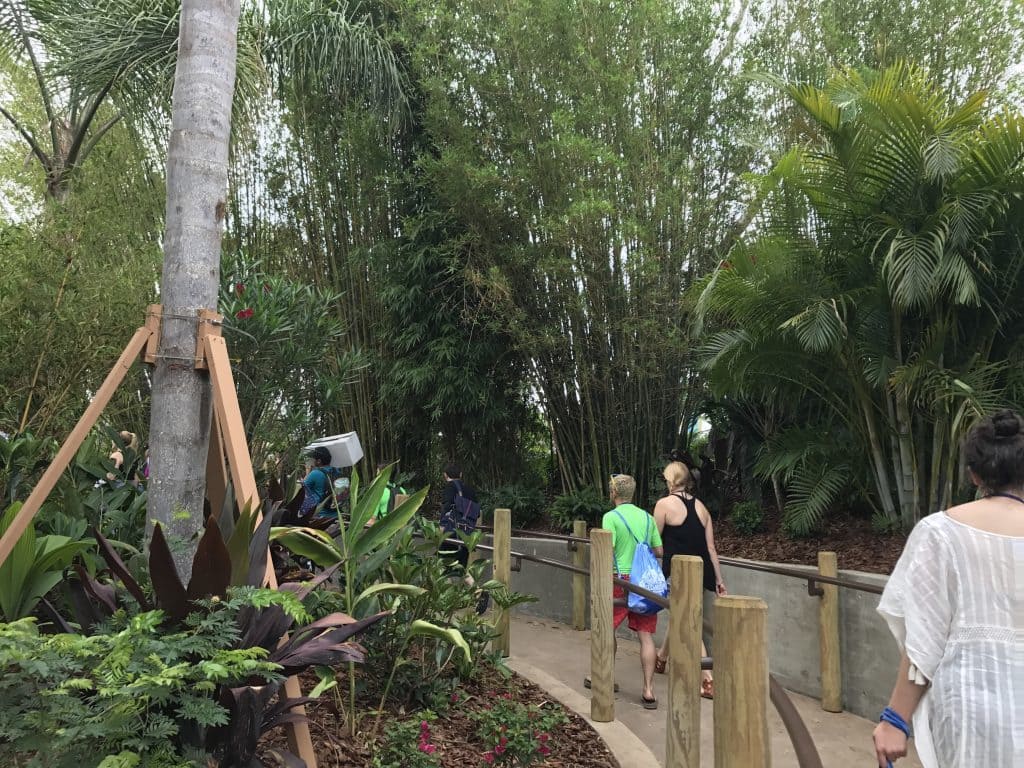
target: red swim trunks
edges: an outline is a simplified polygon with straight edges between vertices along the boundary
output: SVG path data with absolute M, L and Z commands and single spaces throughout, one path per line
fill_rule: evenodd
M 625 604 L 621 605 L 613 604 L 613 627 L 618 628 L 628 615 L 628 626 L 630 630 L 640 632 L 655 633 L 657 624 L 657 614 L 641 614 L 630 612 Z M 627 593 L 624 587 L 613 584 L 613 600 L 627 597 Z M 629 581 L 629 575 L 622 575 L 623 580 Z

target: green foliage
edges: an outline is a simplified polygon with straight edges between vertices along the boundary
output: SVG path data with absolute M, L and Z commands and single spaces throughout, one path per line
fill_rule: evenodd
M 47 441 L 34 438 L 30 433 L 9 435 L 6 439 L 0 436 L 0 509 L 16 500 L 25 498 L 45 467 L 50 449 Z
M 236 618 L 252 601 L 253 594 L 212 605 L 209 612 L 192 614 L 180 631 L 168 632 L 163 625 L 165 615 L 157 610 L 128 617 L 121 612 L 114 617 L 109 632 L 88 637 L 76 635 L 40 635 L 33 620 L 28 619 L 0 626 L 0 730 L 5 736 L 0 748 L 5 764 L 21 764 L 33 753 L 46 754 L 46 765 L 61 768 L 119 765 L 117 759 L 128 762 L 134 756 L 157 768 L 179 768 L 203 753 L 184 749 L 178 735 L 185 723 L 202 730 L 227 724 L 229 712 L 212 697 L 218 686 L 238 685 L 253 678 L 279 681 L 279 665 L 267 661 L 265 648 L 234 648 L 240 636 Z
M 764 524 L 764 514 L 761 505 L 752 501 L 741 501 L 734 505 L 730 514 L 730 520 L 734 529 L 738 532 L 747 535 L 758 532 Z
M 65 578 L 65 572 L 75 557 L 90 547 L 90 543 L 56 535 L 36 536 L 34 527 L 30 524 L 15 544 L 10 554 L 0 567 L 0 615 L 6 622 L 12 622 L 30 615 L 42 599 Z M 14 503 L 0 515 L 0 536 L 5 532 L 21 509 L 21 503 Z
M 372 768 L 432 768 L 440 765 L 436 745 L 432 743 L 430 723 L 431 712 L 422 713 L 425 719 L 414 719 L 392 722 L 385 728 L 382 741 L 377 747 L 371 764 Z
M 157 238 L 163 204 L 160 174 L 153 173 L 145 155 L 121 127 L 114 127 L 79 170 L 68 198 L 61 203 L 44 202 L 43 184 L 35 168 L 23 169 L 25 154 L 9 145 L 0 145 L 0 182 L 23 190 L 27 208 L 0 215 L 0 318 L 0 424 L 3 431 L 30 431 L 42 438 L 67 435 L 132 334 L 144 319 L 145 306 L 153 301 L 161 254 Z M 137 429 L 144 420 L 149 385 L 140 373 L 132 371 L 104 413 L 118 429 Z
M 487 523 L 493 522 L 495 508 L 506 508 L 511 510 L 512 527 L 518 529 L 526 529 L 538 522 L 544 515 L 545 495 L 541 488 L 519 484 L 510 484 L 482 493 L 481 506 L 481 515 Z
M 476 735 L 486 748 L 481 760 L 488 765 L 529 766 L 545 762 L 550 750 L 551 731 L 567 722 L 567 717 L 558 705 L 525 705 L 515 700 L 511 692 L 498 695 L 482 709 L 471 711 L 470 716 L 477 726 Z
M 268 273 L 260 264 L 243 259 L 224 267 L 218 310 L 225 316 L 225 334 L 233 360 L 232 369 L 249 444 L 267 446 L 266 451 L 283 445 L 296 452 L 307 441 L 322 413 L 347 407 L 347 388 L 363 364 L 359 353 L 346 342 L 347 325 L 335 310 L 341 295 L 318 287 L 317 280 L 304 283 Z M 267 456 L 259 453 L 253 457 L 255 465 L 262 465 Z M 288 465 L 297 455 L 285 452 L 281 457 Z
M 1020 223 L 1024 208 L 1017 191 L 1024 182 L 1024 117 L 1005 110 L 988 110 L 984 93 L 952 105 L 921 71 L 903 65 L 876 74 L 838 74 L 824 89 L 794 84 L 786 90 L 814 129 L 809 146 L 791 151 L 766 178 L 765 222 L 757 236 L 733 249 L 727 262 L 704 282 L 696 304 L 703 366 L 714 391 L 779 416 L 783 426 L 833 425 L 833 446 L 823 452 L 817 439 L 796 451 L 774 450 L 774 458 L 763 457 L 768 476 L 789 477 L 788 523 L 794 533 L 807 532 L 864 467 L 871 474 L 870 498 L 886 518 L 908 526 L 925 512 L 948 505 L 957 492 L 959 442 L 976 418 L 1002 404 L 1013 390 L 1005 361 L 1012 355 L 1024 325 L 1018 309 L 1024 284 L 1024 248 Z
M 587 522 L 588 528 L 600 525 L 604 514 L 613 507 L 606 495 L 599 490 L 589 486 L 575 492 L 556 497 L 549 508 L 548 513 L 550 521 L 563 530 L 572 531 L 574 520 L 583 520 Z

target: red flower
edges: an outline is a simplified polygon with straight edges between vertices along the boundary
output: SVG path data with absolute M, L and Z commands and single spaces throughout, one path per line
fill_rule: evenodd
M 506 747 L 499 744 L 499 745 L 495 746 L 493 751 L 496 755 L 500 755 L 504 753 L 506 751 Z
M 420 743 L 419 747 L 419 751 L 423 752 L 427 754 L 433 754 L 436 750 L 436 746 L 431 744 L 425 743 Z
M 254 311 L 252 307 L 248 307 L 235 313 L 235 317 L 238 319 L 248 319 L 254 316 Z
M 538 748 L 538 753 L 544 756 L 549 755 L 551 751 L 549 747 L 543 745 Z
M 536 738 L 543 744 L 547 742 L 550 738 L 550 735 L 547 733 L 542 733 Z
M 499 740 L 499 745 L 503 747 L 507 744 L 508 740 L 507 736 L 502 736 Z
M 495 752 L 487 752 L 482 755 L 482 759 L 489 764 L 493 764 L 495 760 Z
M 235 289 L 236 293 L 240 296 L 244 293 L 245 289 L 245 285 L 240 282 L 235 283 Z

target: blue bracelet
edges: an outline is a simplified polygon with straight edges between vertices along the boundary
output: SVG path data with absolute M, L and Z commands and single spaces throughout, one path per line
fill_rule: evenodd
M 887 706 L 881 714 L 879 720 L 881 722 L 885 722 L 899 729 L 905 736 L 909 738 L 909 726 L 899 713 Z M 887 761 L 887 768 L 893 768 L 892 761 Z
M 910 734 L 908 725 L 901 715 L 891 708 L 886 706 L 879 718 L 880 722 L 885 722 L 899 729 L 908 739 Z

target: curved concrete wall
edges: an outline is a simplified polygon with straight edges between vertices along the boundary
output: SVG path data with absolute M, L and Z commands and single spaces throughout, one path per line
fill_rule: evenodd
M 818 629 L 818 598 L 808 596 L 805 581 L 731 566 L 723 566 L 726 583 L 731 594 L 761 597 L 768 605 L 770 668 L 783 685 L 796 692 L 820 698 L 820 663 Z M 844 709 L 866 718 L 875 719 L 888 701 L 899 661 L 898 649 L 884 622 L 876 612 L 878 595 L 840 588 L 840 634 L 842 657 Z M 518 606 L 517 612 L 572 623 L 571 574 L 547 566 L 524 561 L 521 572 L 512 573 L 512 589 L 537 596 L 538 602 Z M 540 539 L 514 538 L 512 551 L 568 562 L 572 560 L 565 543 Z M 884 586 L 887 577 L 854 571 L 840 571 L 841 576 Z M 705 592 L 705 615 L 711 616 L 711 595 Z M 658 642 L 662 638 L 668 622 L 663 620 L 659 622 Z M 812 573 L 817 570 L 810 567 L 786 566 Z M 633 635 L 623 628 L 624 638 Z

